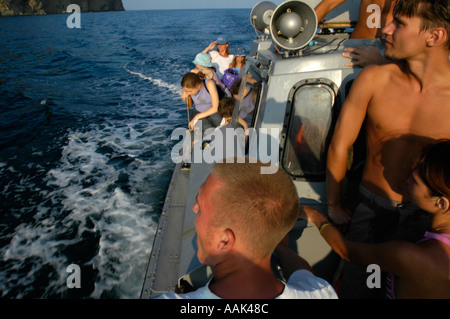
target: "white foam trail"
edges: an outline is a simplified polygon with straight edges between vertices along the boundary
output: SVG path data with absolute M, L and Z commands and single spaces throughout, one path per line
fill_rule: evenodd
M 141 78 L 149 81 L 155 85 L 162 88 L 166 88 L 171 92 L 176 95 L 181 95 L 182 91 L 181 87 L 173 84 L 168 83 L 160 79 L 154 78 L 150 76 L 146 75 L 142 73 L 132 71 L 125 67 L 125 69 L 128 73 L 139 76 Z
M 81 249 L 87 233 L 90 241 L 98 240 L 97 251 L 91 252 L 76 251 L 75 255 L 89 256 L 81 267 L 88 267 L 98 273 L 96 278 L 92 278 L 94 289 L 90 297 L 99 298 L 118 294 L 122 298 L 138 298 L 142 285 L 156 227 L 155 212 L 154 192 L 158 190 L 160 178 L 154 177 L 171 170 L 165 161 L 158 160 L 153 163 L 145 152 L 155 149 L 161 149 L 161 158 L 170 158 L 170 139 L 162 135 L 165 130 L 164 124 L 140 122 L 135 123 L 111 122 L 100 125 L 92 125 L 82 131 L 69 131 L 67 143 L 62 151 L 60 165 L 48 172 L 46 180 L 50 190 L 45 195 L 47 203 L 41 203 L 34 217 L 36 223 L 24 223 L 18 226 L 9 244 L 1 249 L 1 257 L 4 262 L 11 262 L 17 273 L 32 262 L 33 266 L 26 276 L 18 276 L 12 279 L 21 287 L 33 287 L 35 278 L 39 277 L 43 265 L 54 268 L 53 279 L 43 294 L 42 299 L 51 294 L 64 296 L 67 292 L 67 266 L 78 262 L 62 252 L 68 248 L 74 250 Z M 0 283 L 0 291 L 7 293 L 9 283 Z M 8 276 L 15 273 L 14 269 L 8 269 Z

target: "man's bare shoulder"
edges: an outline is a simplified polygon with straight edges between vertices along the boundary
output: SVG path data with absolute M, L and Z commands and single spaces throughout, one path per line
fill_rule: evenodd
M 375 95 L 383 94 L 395 83 L 399 83 L 398 78 L 402 75 L 401 64 L 394 62 L 388 62 L 382 64 L 370 65 L 361 70 L 352 85 L 352 89 L 348 97 L 349 101 L 356 104 L 360 104 L 361 101 L 370 101 Z
M 367 66 L 362 70 L 358 76 L 361 82 L 365 83 L 370 84 L 378 83 L 379 84 L 387 82 L 385 81 L 390 81 L 394 77 L 403 75 L 403 66 L 402 62 L 398 61 L 389 61 L 391 62 L 386 62 L 379 64 L 375 64 Z
M 402 61 L 387 61 L 382 63 L 369 65 L 364 68 L 361 72 L 361 73 L 365 73 L 375 75 L 380 75 L 397 73 L 401 73 L 404 65 Z

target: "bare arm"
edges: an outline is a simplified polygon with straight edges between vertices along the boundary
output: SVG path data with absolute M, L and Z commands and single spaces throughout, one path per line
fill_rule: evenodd
M 321 212 L 309 207 L 303 206 L 301 209 L 301 217 L 307 218 L 311 222 L 315 224 L 317 228 L 322 229 L 320 233 L 336 253 L 346 260 L 362 266 L 367 266 L 371 264 L 376 264 L 384 271 L 393 273 L 400 277 L 409 277 L 417 268 L 421 268 L 423 264 L 422 261 L 427 258 L 424 254 L 422 248 L 416 244 L 404 241 L 391 241 L 379 244 L 368 244 L 346 240 L 339 230 L 334 225 L 330 224 L 328 219 Z
M 288 237 L 286 236 L 280 244 L 276 247 L 275 251 L 278 256 L 280 262 L 280 266 L 286 279 L 286 280 L 296 271 L 300 269 L 305 269 L 311 272 L 313 272 L 311 267 L 308 262 L 293 251 L 288 247 Z
M 325 19 L 326 15 L 330 12 L 335 8 L 346 1 L 347 0 L 323 0 L 314 9 L 316 13 L 318 23 L 319 23 Z
M 347 223 L 350 218 L 348 213 L 343 208 L 341 200 L 342 190 L 342 183 L 345 177 L 347 171 L 348 155 L 350 149 L 357 138 L 365 118 L 368 106 L 372 97 L 374 88 L 374 73 L 372 67 L 368 67 L 362 71 L 355 80 L 348 96 L 342 108 L 338 119 L 330 146 L 328 150 L 326 179 L 329 217 L 336 223 L 339 224 Z
M 247 129 L 248 129 L 248 125 L 246 121 L 243 118 L 239 117 L 238 118 L 238 123 L 241 124 L 244 130 L 245 133 L 246 131 L 246 135 L 248 134 Z
M 215 41 L 211 43 L 210 44 L 210 45 L 203 50 L 202 53 L 207 53 L 213 49 L 214 49 L 215 45 L 216 47 L 217 42 Z

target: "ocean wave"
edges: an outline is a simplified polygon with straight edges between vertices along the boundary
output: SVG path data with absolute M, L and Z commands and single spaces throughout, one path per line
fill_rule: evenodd
M 170 158 L 178 141 L 170 140 L 174 128 L 187 126 L 186 107 L 180 97 L 182 76 L 192 68 L 195 55 L 225 30 L 230 33 L 230 38 L 241 39 L 243 35 L 234 31 L 234 25 L 221 10 L 195 10 L 195 20 L 203 22 L 187 28 L 194 17 L 194 11 L 175 10 L 171 11 L 140 11 L 82 15 L 82 29 L 68 29 L 64 16 L 54 15 L 0 19 L 3 31 L 0 63 L 1 113 L 0 145 L 0 223 L 0 298 L 138 298 L 141 289 L 156 227 L 174 165 Z M 66 267 L 75 263 L 81 268 L 81 289 L 68 289 L 66 282 L 69 275 Z M 240 21 L 247 17 L 249 12 L 242 12 Z
M 171 168 L 164 163 L 150 160 L 156 150 L 166 153 L 157 156 L 170 156 L 170 142 L 157 136 L 164 130 L 158 131 L 153 123 L 125 123 L 109 121 L 100 125 L 91 125 L 86 129 L 69 132 L 58 166 L 48 171 L 45 181 L 50 191 L 46 192 L 45 199 L 39 206 L 32 223 L 23 223 L 18 226 L 8 245 L 0 250 L 3 262 L 14 266 L 0 271 L 0 278 L 9 278 L 15 270 L 21 273 L 26 269 L 27 275 L 17 277 L 15 281 L 0 280 L 0 289 L 6 297 L 14 289 L 17 297 L 29 297 L 29 287 L 37 284 L 35 280 L 45 273 L 53 278 L 45 287 L 41 297 L 71 296 L 65 281 L 68 276 L 66 269 L 70 264 L 78 264 L 81 268 L 83 285 L 88 296 L 94 298 L 110 297 L 135 298 L 139 296 L 146 265 L 157 223 L 157 206 L 164 195 L 165 185 L 169 180 Z M 6 163 L 2 163 L 2 168 L 6 169 Z

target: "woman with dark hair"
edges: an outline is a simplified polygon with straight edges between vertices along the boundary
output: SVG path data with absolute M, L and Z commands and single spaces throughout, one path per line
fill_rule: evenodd
M 412 200 L 417 206 L 431 214 L 431 230 L 425 233 L 424 238 L 417 243 L 402 241 L 390 241 L 378 244 L 372 244 L 350 241 L 344 238 L 338 229 L 322 214 L 317 210 L 307 207 L 302 207 L 301 215 L 316 225 L 321 234 L 330 245 L 343 259 L 363 266 L 378 265 L 382 271 L 388 272 L 386 294 L 388 298 L 450 298 L 450 155 L 450 139 L 437 141 L 424 148 L 418 159 L 416 166 L 408 180 L 408 189 Z
M 183 76 L 181 83 L 183 90 L 181 97 L 184 100 L 191 98 L 194 104 L 193 118 L 189 123 L 189 129 L 192 131 L 199 120 L 202 124 L 202 129 L 203 133 L 206 129 L 218 127 L 222 119 L 218 112 L 219 98 L 216 86 L 213 80 L 205 79 L 205 75 L 201 72 L 195 73 L 189 72 Z

